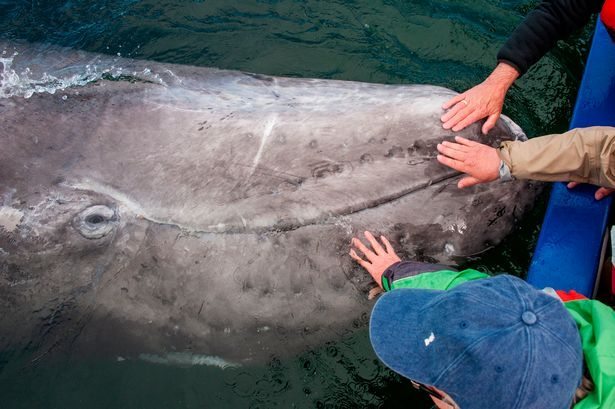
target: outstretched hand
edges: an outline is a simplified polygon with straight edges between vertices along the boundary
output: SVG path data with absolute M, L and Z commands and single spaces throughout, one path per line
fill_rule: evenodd
M 519 75 L 518 71 L 511 66 L 505 63 L 500 63 L 488 78 L 481 83 L 463 93 L 456 96 L 445 103 L 442 108 L 449 111 L 442 115 L 443 128 L 457 132 L 472 124 L 484 118 L 488 118 L 482 127 L 482 131 L 485 135 L 494 127 L 502 111 L 504 103 L 505 96 L 509 88 Z
M 368 231 L 364 232 L 365 237 L 371 246 L 371 249 L 367 246 L 358 238 L 353 238 L 351 242 L 351 249 L 349 253 L 351 257 L 367 270 L 379 286 L 382 287 L 382 275 L 389 267 L 397 262 L 401 261 L 395 252 L 389 241 L 383 236 L 379 236 L 383 244 L 380 244 L 376 238 Z M 367 260 L 361 257 L 357 254 L 356 250 L 359 250 Z
M 607 196 L 608 196 L 614 192 L 615 192 L 615 189 L 600 187 L 600 188 L 596 190 L 594 196 L 596 200 L 600 200 Z M 580 184 L 579 182 L 569 182 L 566 186 L 570 189 L 574 188 Z
M 458 182 L 458 187 L 463 188 L 482 183 L 493 181 L 499 178 L 499 168 L 501 160 L 495 148 L 457 136 L 455 139 L 457 143 L 445 141 L 437 145 L 437 149 L 441 154 L 436 156 L 438 161 L 443 164 L 467 175 Z

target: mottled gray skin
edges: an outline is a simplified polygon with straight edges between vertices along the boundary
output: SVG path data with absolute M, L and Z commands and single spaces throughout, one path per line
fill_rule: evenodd
M 0 351 L 28 344 L 42 356 L 58 351 L 129 357 L 144 353 L 183 351 L 222 357 L 233 362 L 260 361 L 274 355 L 292 354 L 335 338 L 366 322 L 372 302 L 367 299 L 371 278 L 347 256 L 351 237 L 366 229 L 388 236 L 403 256 L 454 264 L 501 241 L 534 198 L 536 187 L 520 181 L 461 190 L 456 187 L 459 175 L 437 163 L 435 144 L 454 135 L 440 127 L 441 104 L 455 93 L 433 85 L 396 86 L 313 79 L 280 78 L 229 71 L 108 58 L 66 50 L 21 45 L 12 65 L 19 71 L 26 67 L 59 75 L 81 71 L 86 63 L 127 67 L 128 72 L 149 68 L 167 83 L 104 80 L 58 92 L 0 99 Z M 500 121 L 487 139 L 494 142 L 519 136 L 518 128 Z M 460 134 L 480 140 L 478 124 Z

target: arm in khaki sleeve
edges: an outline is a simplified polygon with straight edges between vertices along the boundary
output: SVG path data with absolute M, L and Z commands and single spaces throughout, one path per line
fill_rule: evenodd
M 511 141 L 503 142 L 498 152 L 501 159 L 510 169 L 512 176 L 519 179 L 530 179 L 546 181 L 578 182 L 587 183 L 609 188 L 615 188 L 615 127 L 591 127 L 574 129 L 563 134 L 556 134 L 539 137 L 526 141 Z

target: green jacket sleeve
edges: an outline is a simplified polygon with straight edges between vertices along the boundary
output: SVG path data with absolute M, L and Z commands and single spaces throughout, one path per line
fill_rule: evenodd
M 565 306 L 572 315 L 576 322 L 580 333 L 585 361 L 592 378 L 595 389 L 587 396 L 574 406 L 574 409 L 602 409 L 615 408 L 615 312 L 609 307 L 595 300 L 566 301 Z
M 407 288 L 436 289 L 434 290 L 447 290 L 465 282 L 488 277 L 488 275 L 472 269 L 467 269 L 462 271 L 456 271 L 444 270 L 433 272 L 428 272 L 413 276 L 403 278 L 390 283 L 390 289 Z

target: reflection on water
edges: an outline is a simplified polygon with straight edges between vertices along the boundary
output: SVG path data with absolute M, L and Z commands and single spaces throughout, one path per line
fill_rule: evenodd
M 258 1 L 218 0 L 205 1 L 101 0 L 0 2 L 0 30 L 5 38 L 57 44 L 90 51 L 137 58 L 250 71 L 277 75 L 329 78 L 388 83 L 426 83 L 446 86 L 461 91 L 482 80 L 494 65 L 495 54 L 505 38 L 537 1 L 387 1 L 383 0 L 317 1 L 262 0 Z M 76 358 L 60 361 L 37 360 L 28 350 L 0 352 L 0 395 L 3 408 L 110 408 L 158 408 L 387 407 L 428 408 L 430 403 L 411 389 L 406 382 L 381 366 L 372 352 L 364 325 L 355 334 L 289 360 L 272 359 L 267 366 L 229 368 L 181 363 L 171 365 L 141 361 L 82 361 Z M 530 136 L 565 130 L 582 70 L 582 57 L 587 51 L 590 28 L 561 44 L 511 89 L 505 110 Z M 508 241 L 469 264 L 493 271 L 507 270 L 521 275 L 527 267 L 544 205 L 539 204 L 534 213 Z
M 4 408 L 141 408 L 355 408 L 359 407 L 420 408 L 430 407 L 426 397 L 419 394 L 405 381 L 382 366 L 371 352 L 366 330 L 359 330 L 352 336 L 289 360 L 272 359 L 266 366 L 254 367 L 247 366 L 222 369 L 204 365 L 168 365 L 118 359 L 114 361 L 82 361 L 75 358 L 60 362 L 33 363 L 26 352 L 0 354 L 0 389 Z

